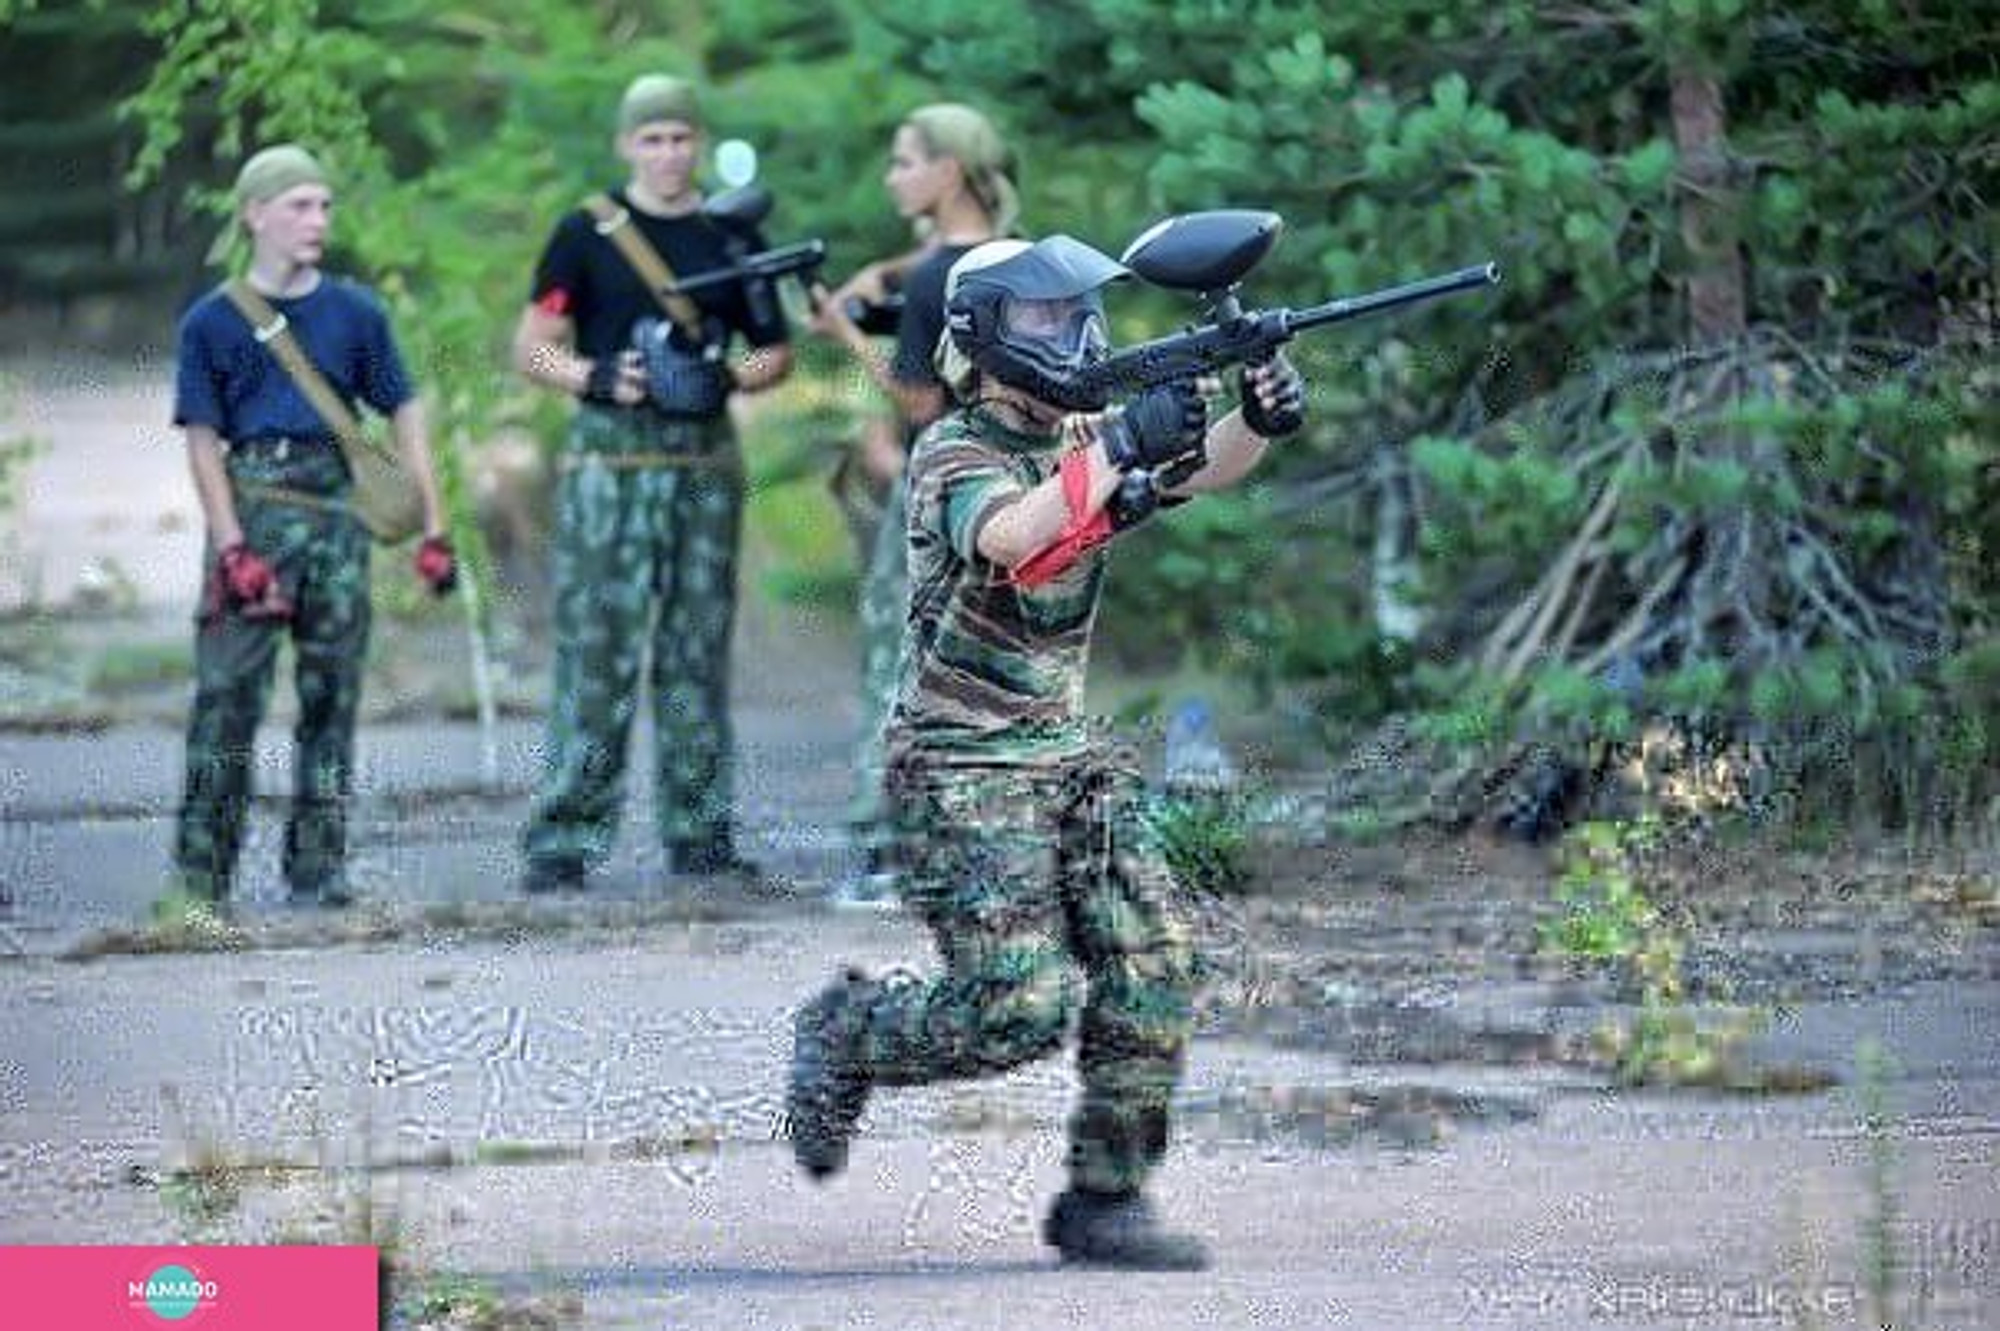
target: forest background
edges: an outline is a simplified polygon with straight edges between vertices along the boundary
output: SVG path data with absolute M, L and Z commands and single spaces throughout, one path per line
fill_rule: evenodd
M 1191 508 L 1128 538 L 1101 635 L 1139 667 L 1193 667 L 1237 682 L 1292 734 L 1338 754 L 1391 721 L 1430 769 L 1498 770 L 1527 737 L 1619 742 L 1657 718 L 1754 746 L 1785 819 L 1990 831 L 2000 782 L 2000 601 L 1994 194 L 2000 183 L 2000 15 L 1989 3 L 1713 0 L 1283 3 L 1203 0 L 696 2 L 323 0 L 0 0 L 0 311 L 39 314 L 55 343 L 164 335 L 181 303 L 217 277 L 202 262 L 242 155 L 277 138 L 314 143 L 342 181 L 337 265 L 379 285 L 432 400 L 468 556 L 485 561 L 465 482 L 493 440 L 521 430 L 552 445 L 561 410 L 505 371 L 505 343 L 546 231 L 586 192 L 617 179 L 608 117 L 626 80 L 658 68 L 699 79 L 715 137 L 749 139 L 778 202 L 771 239 L 826 238 L 835 277 L 909 242 L 879 183 L 895 123 L 922 102 L 963 99 L 992 114 L 1019 153 L 1027 234 L 1067 231 L 1113 252 L 1161 215 L 1211 206 L 1268 206 L 1287 218 L 1285 239 L 1245 284 L 1247 305 L 1301 305 L 1491 258 L 1506 270 L 1500 289 L 1302 340 L 1293 351 L 1313 382 L 1310 430 L 1278 452 L 1265 483 Z M 852 603 L 852 570 L 818 484 L 823 440 L 849 438 L 873 402 L 832 347 L 807 339 L 800 373 L 766 420 L 763 524 L 793 542 L 778 594 Z M 1165 331 L 1192 312 L 1167 294 L 1120 290 L 1112 311 L 1119 340 Z

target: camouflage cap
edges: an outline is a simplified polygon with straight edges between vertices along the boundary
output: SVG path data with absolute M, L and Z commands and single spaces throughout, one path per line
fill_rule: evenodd
M 267 146 L 251 156 L 240 169 L 233 187 L 235 210 L 232 219 L 217 234 L 206 253 L 206 262 L 213 266 L 225 266 L 239 249 L 248 227 L 246 209 L 249 204 L 267 202 L 300 185 L 317 184 L 330 187 L 331 182 L 318 160 L 306 149 L 294 142 Z
M 621 99 L 618 115 L 618 131 L 622 134 L 629 133 L 643 125 L 659 121 L 679 121 L 698 128 L 703 124 L 697 95 L 691 82 L 675 76 L 655 73 L 639 76 L 629 85 Z

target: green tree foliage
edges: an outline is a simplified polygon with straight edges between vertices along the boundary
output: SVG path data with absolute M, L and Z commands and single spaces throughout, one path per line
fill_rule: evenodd
M 123 186 L 139 137 L 117 116 L 117 101 L 144 83 L 153 48 L 139 28 L 145 6 L 134 0 L 82 0 L 66 6 L 46 6 L 8 0 L 0 5 L 0 199 L 0 301 L 66 303 L 76 296 L 102 292 L 127 294 L 168 283 L 189 261 L 195 244 L 184 204 L 185 172 L 137 194 Z
M 1622 657 L 1644 663 L 1647 706 L 1838 738 L 1828 771 L 1875 745 L 1904 769 L 1990 771 L 1983 732 L 1936 722 L 1991 687 L 1996 595 L 1993 196 L 2000 159 L 2000 28 L 1980 6 L 1882 0 L 1645 0 L 1605 7 L 1532 0 L 1029 0 L 1007 7 L 948 0 L 755 0 L 423 5 L 414 0 L 104 0 L 63 8 L 0 0 L 7 31 L 106 70 L 42 130 L 89 135 L 129 93 L 128 180 L 179 200 L 178 170 L 216 191 L 253 140 L 310 138 L 343 173 L 343 255 L 397 299 L 452 433 L 468 439 L 527 400 L 497 368 L 535 250 L 556 212 L 615 173 L 607 115 L 627 77 L 657 67 L 700 76 L 717 133 L 751 137 L 780 201 L 773 237 L 826 236 L 836 276 L 909 240 L 879 189 L 890 129 L 913 104 L 950 96 L 988 109 L 1020 150 L 1028 232 L 1068 231 L 1111 250 L 1165 212 L 1224 205 L 1273 207 L 1288 219 L 1285 240 L 1247 283 L 1247 302 L 1301 304 L 1495 256 L 1508 274 L 1502 289 L 1314 337 L 1295 349 L 1313 379 L 1313 428 L 1274 459 L 1270 483 L 1189 509 L 1132 536 L 1115 583 L 1111 637 L 1193 652 L 1271 687 L 1317 691 L 1328 733 L 1410 706 L 1479 715 L 1478 737 L 1631 703 L 1592 682 Z M 1168 297 L 1127 289 L 1113 299 L 1121 336 L 1159 332 L 1189 313 Z M 55 105 L 48 80 L 6 80 L 8 107 Z M 808 347 L 807 374 L 846 369 L 830 351 Z
M 1383 550 L 1383 495 L 1400 489 L 1405 524 L 1387 543 L 1414 551 L 1424 625 L 1413 655 L 1457 664 L 1409 677 L 1449 699 L 1502 682 L 1532 714 L 1541 671 L 1595 671 L 1626 655 L 1652 673 L 1652 705 L 1677 706 L 1668 681 L 1719 664 L 1731 682 L 1708 705 L 1728 723 L 1788 730 L 1809 749 L 1832 731 L 1830 697 L 1853 736 L 1883 745 L 1886 767 L 1922 766 L 1935 746 L 1905 723 L 1953 706 L 1941 668 L 1957 642 L 1988 631 L 1985 517 L 1993 421 L 1993 195 L 2000 155 L 1995 25 L 1963 7 L 1667 0 L 1617 7 L 1392 0 L 1377 5 L 1142 5 L 1100 0 L 1011 32 L 1001 18 L 910 41 L 920 58 L 998 99 L 1030 98 L 1055 66 L 1020 64 L 1021 55 L 1095 48 L 1104 54 L 1071 91 L 1109 104 L 1066 108 L 1071 122 L 1115 133 L 1125 97 L 1158 140 L 1146 177 L 1156 211 L 1256 202 L 1285 213 L 1290 233 L 1250 285 L 1261 300 L 1354 291 L 1496 254 L 1509 275 L 1500 298 L 1406 316 L 1300 349 L 1316 378 L 1316 437 L 1283 458 L 1268 517 L 1277 539 L 1248 538 L 1239 524 L 1162 534 L 1147 614 L 1178 600 L 1189 632 L 1234 627 L 1206 640 L 1248 669 L 1336 678 L 1338 704 L 1352 708 L 1379 590 L 1360 574 Z

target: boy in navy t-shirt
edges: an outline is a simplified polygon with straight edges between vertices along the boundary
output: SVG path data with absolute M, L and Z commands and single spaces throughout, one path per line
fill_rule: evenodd
M 298 702 L 294 796 L 282 854 L 292 904 L 340 906 L 352 900 L 345 873 L 346 816 L 359 692 L 370 619 L 369 534 L 346 504 L 351 477 L 336 437 L 248 319 L 219 287 L 189 308 L 179 328 L 174 423 L 185 430 L 190 466 L 208 531 L 196 645 L 196 691 L 188 728 L 185 785 L 173 850 L 182 891 L 219 908 L 230 899 L 251 787 L 250 760 L 270 689 L 281 633 L 289 631 L 295 648 Z M 419 404 L 378 299 L 367 288 L 320 272 L 333 195 L 318 162 L 301 147 L 280 144 L 247 161 L 235 185 L 240 220 L 253 246 L 247 282 L 273 308 L 311 363 L 349 407 L 360 401 L 390 419 L 397 445 L 422 494 L 426 534 L 414 558 L 418 577 L 441 595 L 457 576 Z

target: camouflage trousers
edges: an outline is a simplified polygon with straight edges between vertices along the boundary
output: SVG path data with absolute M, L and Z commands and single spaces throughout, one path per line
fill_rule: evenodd
M 692 424 L 586 406 L 578 411 L 561 460 L 553 557 L 555 661 L 541 784 L 522 843 L 529 858 L 566 857 L 602 860 L 615 842 L 629 734 L 640 696 L 642 665 L 651 660 L 644 686 L 653 706 L 656 816 L 666 846 L 728 846 L 733 798 L 733 738 L 728 709 L 728 662 L 736 599 L 736 564 L 744 494 L 741 454 L 729 420 Z
M 888 852 L 894 840 L 894 824 L 885 790 L 885 729 L 899 683 L 901 655 L 908 610 L 907 487 L 900 476 L 891 485 L 862 583 L 859 614 L 862 643 L 861 720 L 856 753 L 857 785 L 850 821 L 858 845 L 875 857 Z
M 338 503 L 348 484 L 335 444 L 258 446 L 230 453 L 228 464 L 246 544 L 272 565 L 295 610 L 290 621 L 251 621 L 222 603 L 213 547 L 205 549 L 204 589 L 195 645 L 195 694 L 187 731 L 184 793 L 177 821 L 175 859 L 185 891 L 217 899 L 230 895 L 252 788 L 254 736 L 266 710 L 281 639 L 289 634 L 295 653 L 296 722 L 294 790 L 283 850 L 283 872 L 295 893 L 314 893 L 343 875 L 354 736 L 370 625 L 369 535 Z M 327 501 L 327 506 L 258 495 L 257 486 L 274 486 Z
M 993 768 L 897 770 L 892 782 L 904 836 L 900 844 L 905 906 L 931 928 L 942 955 L 943 971 L 928 979 L 890 980 L 865 1013 L 860 1045 L 870 1077 L 877 1085 L 911 1085 L 998 1073 L 1057 1052 L 1078 1004 L 1075 970 L 1083 979 L 1078 1060 L 1083 1092 L 1069 1123 L 1069 1171 L 1075 1187 L 1098 1191 L 1136 1190 L 1166 1153 L 1170 1098 L 1181 1074 L 1191 1029 L 1196 966 L 1191 928 L 1176 905 L 1170 870 L 1138 814 L 1139 782 L 1131 772 L 1090 760 L 1061 772 Z

